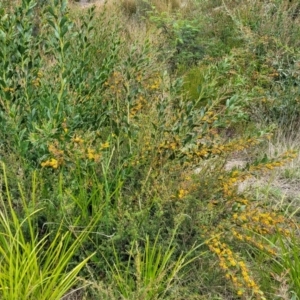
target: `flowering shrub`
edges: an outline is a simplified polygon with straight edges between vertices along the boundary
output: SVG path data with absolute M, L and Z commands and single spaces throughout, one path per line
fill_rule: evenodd
M 89 257 L 93 252 L 92 261 L 81 275 L 112 287 L 119 298 L 149 297 L 155 299 L 166 297 L 178 299 L 177 287 L 181 294 L 186 284 L 178 280 L 181 269 L 194 269 L 181 259 L 190 255 L 196 255 L 189 259 L 209 273 L 214 265 L 223 279 L 217 279 L 219 287 L 227 287 L 233 299 L 267 299 L 270 293 L 263 284 L 256 266 L 269 260 L 276 261 L 281 254 L 276 242 L 271 242 L 277 234 L 288 238 L 298 223 L 284 216 L 269 203 L 255 200 L 252 194 L 240 191 L 239 185 L 256 176 L 262 176 L 296 158 L 295 152 L 289 151 L 271 158 L 256 159 L 250 153 L 272 138 L 271 128 L 247 130 L 254 114 L 251 109 L 256 100 L 263 106 L 266 92 L 281 75 L 270 61 L 260 59 L 248 49 L 232 49 L 223 57 L 203 56 L 200 50 L 191 57 L 187 39 L 193 39 L 192 49 L 201 37 L 199 28 L 192 22 L 172 23 L 171 16 L 167 18 L 166 30 L 171 30 L 172 40 L 182 55 L 172 57 L 180 64 L 198 63 L 182 78 L 171 72 L 165 49 L 160 49 L 156 34 L 143 27 L 144 35 L 134 36 L 122 21 L 120 12 L 99 11 L 96 7 L 89 8 L 86 13 L 69 10 L 66 0 L 57 0 L 38 8 L 42 11 L 38 35 L 33 35 L 36 13 L 34 0 L 24 0 L 9 13 L 6 7 L 0 7 L 0 36 L 3 46 L 0 50 L 0 111 L 1 140 L 0 158 L 11 166 L 9 177 L 18 179 L 25 188 L 34 180 L 34 193 L 29 190 L 25 193 L 35 195 L 28 206 L 15 200 L 19 218 L 23 218 L 25 213 L 44 207 L 36 216 L 38 238 L 47 234 L 45 229 L 49 224 L 58 230 L 65 230 L 75 237 L 89 226 L 91 219 L 96 221 L 73 258 L 75 264 L 83 257 Z M 226 165 L 228 159 L 250 152 L 246 166 L 227 170 Z M 197 294 L 205 293 L 208 283 L 207 276 L 197 270 L 192 272 L 192 276 L 200 276 L 202 282 L 197 284 Z M 21 192 L 10 181 L 13 197 L 19 200 Z M 261 261 L 253 262 L 251 256 L 256 251 L 262 255 Z M 165 281 L 160 284 L 150 271 L 154 270 Z M 270 40 L 262 36 L 259 41 L 264 45 Z M 153 288 L 148 294 L 143 289 L 149 287 L 149 279 Z M 94 298 L 103 296 L 103 291 L 94 292 Z M 31 172 L 39 175 L 29 180 Z M 154 268 L 163 262 L 167 262 L 165 266 Z M 47 253 L 47 241 L 43 250 Z M 58 218 L 62 223 L 57 226 Z M 169 287 L 174 284 L 174 291 Z

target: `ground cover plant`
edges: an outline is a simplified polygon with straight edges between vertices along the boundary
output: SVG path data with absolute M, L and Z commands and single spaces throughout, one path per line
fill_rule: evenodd
M 297 252 L 299 248 L 298 206 L 299 194 L 291 193 L 284 197 L 282 186 L 273 187 L 275 182 L 299 183 L 298 155 L 299 95 L 300 60 L 298 46 L 299 7 L 297 3 L 271 0 L 267 3 L 224 1 L 143 1 L 125 0 L 120 3 L 97 3 L 83 6 L 63 0 L 0 2 L 0 149 L 1 171 L 0 258 L 0 297 L 6 299 L 52 299 L 299 299 L 298 263 Z

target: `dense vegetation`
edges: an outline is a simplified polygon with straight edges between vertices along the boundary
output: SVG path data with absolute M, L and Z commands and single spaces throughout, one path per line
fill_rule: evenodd
M 4 300 L 113 299 L 144 300 L 167 299 L 300 299 L 299 179 L 300 169 L 298 163 L 300 112 L 300 8 L 297 1 L 275 0 L 262 1 L 204 0 L 124 0 L 116 4 L 111 3 L 82 6 L 65 0 L 2 0 L 0 4 L 0 206 L 0 298 Z

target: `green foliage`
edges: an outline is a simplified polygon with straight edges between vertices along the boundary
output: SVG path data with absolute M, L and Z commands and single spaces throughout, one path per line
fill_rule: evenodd
M 166 55 L 169 56 L 169 62 L 172 68 L 174 69 L 180 65 L 184 65 L 186 66 L 195 64 L 198 61 L 202 59 L 205 54 L 205 45 L 201 39 L 202 23 L 200 19 L 190 19 L 192 20 L 185 19 L 178 13 L 177 17 L 169 16 L 167 13 L 149 12 L 149 20 L 154 23 L 161 32 L 164 42 L 168 45 L 164 51 L 167 51 Z M 171 51 L 171 56 L 167 53 Z
M 193 247 L 184 256 L 182 252 L 174 261 L 175 246 L 172 246 L 176 231 L 175 231 L 171 239 L 167 248 L 163 250 L 161 246 L 158 245 L 158 234 L 152 245 L 147 235 L 145 241 L 143 241 L 143 249 L 140 248 L 138 241 L 133 241 L 131 248 L 128 253 L 129 257 L 128 262 L 125 263 L 121 261 L 117 252 L 114 253 L 115 256 L 113 265 L 109 264 L 112 272 L 113 280 L 117 285 L 121 295 L 125 299 L 165 299 L 174 284 L 174 282 L 180 280 L 179 275 L 180 270 L 187 266 L 199 256 L 189 259 L 188 258 L 201 244 Z
M 81 18 L 81 23 L 79 28 L 70 20 L 66 1 L 54 1 L 52 6 L 41 6 L 39 25 L 41 31 L 35 37 L 36 16 L 34 8 L 37 4 L 33 1 L 23 1 L 21 7 L 15 7 L 15 14 L 6 14 L 4 9 L 1 10 L 1 36 L 4 47 L 1 48 L 1 58 L 1 126 L 6 134 L 3 138 L 7 143 L 6 148 L 15 147 L 14 151 L 18 151 L 22 157 L 28 157 L 36 165 L 40 157 L 44 155 L 50 140 L 56 139 L 66 132 L 64 125 L 64 119 L 72 120 L 68 125 L 70 129 L 83 128 L 87 117 L 98 128 L 108 119 L 102 116 L 109 110 L 103 105 L 99 106 L 101 99 L 89 96 L 97 90 L 103 90 L 103 84 L 107 79 L 115 61 L 118 45 L 118 40 L 113 33 L 107 41 L 101 44 L 101 30 L 96 32 L 93 23 L 93 7 L 87 16 Z M 110 54 L 104 58 L 101 52 Z M 95 41 L 92 47 L 91 40 Z M 70 137 L 71 132 L 65 138 Z
M 298 232 L 298 227 L 293 234 L 289 237 L 285 238 L 280 234 L 277 235 L 278 241 L 278 246 L 281 252 L 279 261 L 277 263 L 283 272 L 288 270 L 287 275 L 288 278 L 289 276 L 290 290 L 293 299 L 298 299 L 300 296 L 300 292 L 299 269 L 299 265 L 300 263 L 298 254 L 299 252 L 299 241 L 297 236 Z
M 24 218 L 20 220 L 14 210 L 13 203 L 8 186 L 5 168 L 4 164 L 1 165 L 2 171 L 1 182 L 6 191 L 1 196 L 0 233 L 0 254 L 1 258 L 0 277 L 0 291 L 1 299 L 59 299 L 67 293 L 78 281 L 77 275 L 92 256 L 87 257 L 79 263 L 74 266 L 70 266 L 74 256 L 78 250 L 90 229 L 88 228 L 73 239 L 71 231 L 63 232 L 60 226 L 55 230 L 42 235 L 37 229 L 35 225 L 35 217 L 39 210 L 31 210 L 26 203 L 34 202 L 36 186 L 32 186 L 32 193 L 30 201 L 26 199 L 20 186 L 20 192 L 22 196 L 22 203 L 24 211 Z M 90 224 L 92 229 L 92 221 Z
M 270 1 L 268 8 L 263 3 L 256 3 L 250 11 L 246 5 L 240 4 L 236 5 L 230 1 L 224 7 L 224 9 L 234 23 L 238 30 L 241 37 L 244 41 L 243 46 L 233 50 L 235 69 L 242 67 L 242 74 L 238 72 L 239 76 L 243 77 L 246 87 L 249 91 L 245 99 L 253 117 L 270 124 L 274 124 L 290 133 L 298 126 L 299 118 L 299 103 L 298 99 L 299 73 L 299 53 L 298 49 L 299 17 L 294 17 L 298 7 L 296 4 L 283 1 Z M 245 59 L 246 55 L 250 63 L 246 66 L 244 65 Z
M 275 244 L 269 245 L 277 228 L 283 237 L 288 236 L 290 222 L 266 200 L 240 191 L 240 186 L 252 178 L 278 167 L 295 157 L 293 150 L 271 159 L 256 145 L 271 138 L 270 129 L 285 124 L 293 117 L 295 125 L 298 120 L 298 53 L 293 42 L 265 36 L 267 27 L 262 20 L 269 21 L 272 13 L 287 23 L 283 5 L 277 7 L 278 12 L 268 12 L 268 18 L 262 19 L 263 6 L 256 4 L 252 11 L 246 4 L 216 1 L 200 1 L 176 13 L 176 1 L 155 2 L 139 1 L 123 1 L 121 10 L 114 6 L 79 8 L 62 0 L 42 2 L 23 0 L 16 6 L 0 5 L 0 20 L 0 107 L 0 159 L 9 165 L 2 194 L 3 202 L 1 246 L 4 263 L 0 275 L 1 284 L 22 284 L 22 295 L 7 294 L 7 299 L 23 299 L 29 293 L 45 289 L 45 299 L 60 299 L 77 281 L 78 272 L 91 287 L 85 293 L 86 298 L 166 299 L 195 298 L 266 299 L 274 286 L 269 274 L 260 275 L 256 267 L 268 260 L 281 260 Z M 238 168 L 228 166 L 228 161 L 244 155 L 245 166 Z M 32 277 L 37 281 L 36 290 L 30 289 Z M 123 15 L 125 9 L 136 9 L 134 14 Z M 10 247 L 16 258 L 5 256 Z M 7 288 L 8 293 L 18 292 Z M 286 263 L 281 270 L 291 266 Z M 51 270 L 56 276 L 48 276 Z

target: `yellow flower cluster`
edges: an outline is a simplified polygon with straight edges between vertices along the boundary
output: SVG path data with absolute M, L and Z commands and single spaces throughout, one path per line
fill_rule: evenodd
M 114 71 L 109 79 L 104 84 L 105 86 L 109 86 L 113 89 L 117 89 L 120 88 L 120 87 L 124 81 L 123 75 L 120 73 L 122 72 Z
M 178 149 L 180 144 L 178 140 L 175 139 L 171 141 L 167 140 L 163 141 L 165 142 L 160 143 L 158 149 L 158 153 L 162 153 L 166 150 L 174 150 Z
M 36 78 L 32 80 L 32 85 L 36 87 L 39 87 L 40 85 L 40 79 L 38 78 Z
M 181 150 L 181 153 L 187 157 L 192 160 L 207 158 L 211 155 L 214 156 L 222 156 L 244 150 L 255 145 L 259 143 L 259 140 L 256 138 L 250 138 L 234 140 L 227 143 L 224 143 L 211 140 L 212 141 L 206 140 L 199 136 L 197 147 L 186 149 Z M 217 134 L 216 135 L 214 130 L 213 132 L 216 138 Z
M 207 206 L 210 216 L 215 217 L 213 231 L 211 225 L 201 227 L 204 238 L 208 239 L 207 244 L 211 252 L 218 256 L 219 262 L 219 266 L 225 273 L 225 277 L 231 281 L 236 290 L 238 296 L 242 296 L 246 298 L 265 299 L 264 295 L 255 281 L 248 268 L 245 261 L 242 261 L 237 253 L 232 251 L 229 245 L 233 246 L 236 244 L 244 243 L 253 246 L 262 251 L 274 257 L 277 255 L 276 248 L 271 247 L 266 241 L 266 235 L 272 235 L 278 231 L 283 235 L 288 236 L 294 225 L 282 215 L 274 211 L 269 206 L 267 211 L 260 203 L 251 201 L 238 193 L 237 183 L 241 182 L 251 177 L 257 172 L 264 172 L 280 166 L 294 158 L 296 154 L 292 151 L 288 151 L 275 160 L 248 167 L 243 170 L 233 170 L 226 173 L 225 171 L 219 176 L 217 181 L 209 183 L 209 189 L 215 191 L 214 198 L 207 200 Z M 202 192 L 206 189 L 202 188 Z
M 290 228 L 293 228 L 293 224 L 290 222 L 283 216 L 275 212 L 265 212 L 260 208 L 253 205 L 252 206 L 248 206 L 242 211 L 238 213 L 233 214 L 233 222 L 244 229 L 257 233 L 261 235 L 272 234 L 276 231 L 285 226 L 289 225 Z M 288 232 L 285 233 L 288 234 Z
M 226 198 L 234 196 L 235 198 L 235 203 L 238 199 L 238 203 L 242 199 L 236 195 L 237 191 L 237 183 L 242 182 L 251 177 L 251 175 L 247 173 L 236 170 L 235 170 L 228 176 L 222 176 L 222 175 L 218 177 L 219 183 L 222 188 L 224 198 L 225 197 Z M 244 198 L 243 201 L 245 200 Z
M 14 88 L 6 87 L 2 90 L 5 92 L 10 92 L 10 93 L 14 92 Z
M 133 107 L 132 109 L 131 107 L 130 113 L 130 117 L 132 118 L 139 112 L 144 108 L 147 103 L 146 98 L 145 100 L 144 96 L 140 95 L 137 100 L 134 106 Z
M 100 149 L 101 150 L 106 149 L 110 147 L 108 140 L 107 142 L 101 144 Z
M 39 87 L 41 83 L 40 81 L 43 75 L 44 74 L 40 71 L 37 73 L 37 77 L 34 79 L 32 81 L 33 86 L 38 87 Z
M 180 189 L 178 193 L 178 198 L 180 199 L 184 198 L 187 194 L 188 193 L 187 190 L 183 189 Z
M 53 158 L 50 159 L 46 161 L 41 163 L 41 166 L 44 167 L 50 167 L 54 169 L 57 169 L 59 165 L 57 160 Z
M 219 176 L 220 183 L 223 189 L 223 195 L 226 197 L 236 196 L 236 187 L 238 182 L 242 182 L 249 178 L 253 176 L 255 172 L 266 172 L 275 168 L 283 166 L 286 163 L 296 157 L 296 153 L 293 151 L 288 151 L 283 154 L 276 160 L 271 161 L 266 163 L 261 163 L 257 165 L 251 165 L 248 170 L 243 171 L 235 170 L 227 177 Z
M 63 164 L 64 160 L 64 151 L 60 150 L 58 147 L 58 143 L 56 142 L 52 144 L 51 143 L 48 147 L 48 150 L 54 158 L 52 158 L 41 163 L 41 166 L 44 167 L 50 167 L 54 169 L 56 169 L 61 165 Z
M 200 121 L 202 123 L 212 124 L 214 121 L 218 120 L 218 115 L 217 117 L 216 112 L 209 110 L 203 115 L 203 116 Z
M 250 138 L 242 139 L 235 140 L 226 144 L 224 152 L 229 153 L 230 151 L 230 153 L 244 150 L 248 148 L 256 145 L 260 143 L 259 139 L 255 137 L 254 138 Z M 265 137 L 267 138 L 267 134 Z
M 72 141 L 75 143 L 79 144 L 83 144 L 84 142 L 84 141 L 81 137 L 77 136 L 76 136 L 72 138 Z
M 110 147 L 109 141 L 102 143 L 97 147 L 98 151 L 90 146 L 85 145 L 84 139 L 79 136 L 74 136 L 71 140 L 73 144 L 68 144 L 64 145 L 65 150 L 61 150 L 59 143 L 57 140 L 48 146 L 48 150 L 53 158 L 52 158 L 41 163 L 41 167 L 50 167 L 56 170 L 60 166 L 67 162 L 72 162 L 79 158 L 86 159 L 97 162 L 102 158 L 102 152 Z
M 256 248 L 266 252 L 271 255 L 274 256 L 276 255 L 276 250 L 268 245 L 264 243 L 261 240 L 259 236 L 255 236 L 255 237 L 245 234 L 245 232 L 241 231 L 237 231 L 236 229 L 232 229 L 231 232 L 234 238 L 235 238 L 241 242 L 249 243 L 256 247 Z
M 87 153 L 86 155 L 89 160 L 99 161 L 101 157 L 101 155 L 96 153 L 94 149 L 89 148 L 87 149 Z
M 206 242 L 209 248 L 212 253 L 216 254 L 219 260 L 219 266 L 225 273 L 225 278 L 231 281 L 233 285 L 236 289 L 239 296 L 244 295 L 247 291 L 251 292 L 255 295 L 256 299 L 265 299 L 263 293 L 251 275 L 250 271 L 245 262 L 240 259 L 237 254 L 232 251 L 226 243 L 222 243 L 220 239 L 220 235 L 216 235 L 215 237 L 211 239 Z
M 287 163 L 289 161 L 293 160 L 297 155 L 298 154 L 294 151 L 290 150 L 282 154 L 278 159 L 271 161 L 267 163 L 261 163 L 257 165 L 254 165 L 250 166 L 249 170 L 250 172 L 254 172 L 258 171 L 261 172 L 265 172 L 271 170 L 272 170 L 277 167 L 280 167 Z
M 146 85 L 145 86 L 146 89 L 150 90 L 155 91 L 159 90 L 161 83 L 161 79 L 159 75 L 160 74 L 154 74 L 152 78 L 149 78 Z
M 198 186 L 199 185 L 195 183 L 191 175 L 193 174 L 190 174 L 186 173 L 181 176 L 182 178 L 179 191 L 177 197 L 180 199 L 182 199 L 194 192 L 197 191 Z M 179 168 L 175 168 L 172 170 L 176 173 L 180 172 L 180 166 L 177 167 Z

